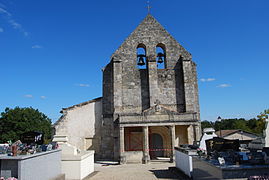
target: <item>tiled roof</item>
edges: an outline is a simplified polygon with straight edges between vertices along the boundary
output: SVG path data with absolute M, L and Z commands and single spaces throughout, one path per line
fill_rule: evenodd
M 231 134 L 235 133 L 239 131 L 242 131 L 237 129 L 235 130 L 221 130 L 221 136 L 224 137 Z M 220 135 L 220 131 L 217 131 L 216 133 L 219 137 Z
M 236 130 L 221 130 L 221 137 L 225 137 L 232 134 L 239 132 L 241 132 L 254 135 L 257 136 L 256 134 L 242 130 L 238 129 L 234 129 Z M 216 133 L 219 137 L 220 135 L 220 131 L 217 131 Z
M 98 101 L 102 99 L 102 97 L 98 97 L 100 98 L 97 98 L 84 102 L 71 106 L 66 108 L 62 108 L 62 110 L 68 110 L 72 109 L 76 107 L 80 107 L 88 104 L 94 102 Z

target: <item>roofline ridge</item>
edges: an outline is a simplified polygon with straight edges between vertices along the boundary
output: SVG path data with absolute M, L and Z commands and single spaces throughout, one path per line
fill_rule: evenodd
M 86 105 L 90 103 L 95 102 L 103 98 L 101 97 L 97 97 L 99 98 L 95 98 L 84 102 L 82 102 L 78 104 L 76 104 L 66 108 L 61 108 L 63 109 L 59 112 L 61 113 L 66 110 L 68 110 L 72 109 L 76 107 L 80 107 Z

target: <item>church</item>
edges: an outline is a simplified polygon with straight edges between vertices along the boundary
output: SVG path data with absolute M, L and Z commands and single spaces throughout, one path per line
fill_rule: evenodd
M 182 47 L 163 27 L 151 14 L 148 14 L 138 26 L 112 55 L 109 62 L 103 69 L 103 88 L 102 97 L 81 103 L 67 108 L 63 108 L 61 112 L 62 116 L 54 125 L 55 131 L 55 135 L 67 136 L 68 143 L 83 150 L 95 150 L 95 159 L 104 159 L 117 160 L 121 163 L 136 162 L 147 163 L 152 160 L 162 157 L 167 157 L 172 163 L 174 160 L 174 147 L 184 144 L 191 144 L 200 140 L 201 132 L 197 77 L 196 69 L 196 65 L 192 60 L 191 54 Z

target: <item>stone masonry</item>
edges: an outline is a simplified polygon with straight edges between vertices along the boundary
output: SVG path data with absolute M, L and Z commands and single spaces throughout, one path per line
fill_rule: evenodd
M 174 145 L 175 133 L 175 126 L 183 125 L 188 126 L 188 137 L 190 141 L 197 140 L 200 136 L 200 125 L 198 93 L 196 66 L 192 59 L 191 54 L 184 49 L 158 22 L 154 17 L 149 14 L 116 51 L 112 56 L 109 64 L 104 68 L 103 75 L 103 121 L 101 143 L 101 147 L 103 158 L 112 158 L 117 159 L 122 157 L 124 161 L 124 155 L 126 139 L 124 141 L 124 127 L 144 127 L 144 133 L 148 131 L 145 127 L 156 126 L 170 126 L 170 133 L 174 136 L 172 140 L 172 145 Z M 139 69 L 137 66 L 137 47 L 145 47 L 146 55 L 146 69 Z M 162 47 L 165 52 L 165 69 L 158 69 L 156 61 L 157 56 L 156 51 L 157 46 Z M 148 141 L 148 134 L 143 137 L 144 141 Z M 148 142 L 142 143 L 147 146 Z

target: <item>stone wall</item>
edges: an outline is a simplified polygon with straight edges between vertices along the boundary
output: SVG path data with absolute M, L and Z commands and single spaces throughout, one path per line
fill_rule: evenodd
M 154 104 L 157 99 L 159 100 L 162 105 L 165 105 L 174 111 L 181 112 L 190 111 L 199 113 L 198 92 L 196 72 L 196 65 L 191 60 L 191 56 L 163 27 L 150 15 L 148 15 L 141 24 L 137 27 L 112 56 L 112 60 L 105 68 L 103 76 L 103 91 L 104 101 L 103 109 L 105 114 L 110 114 L 117 113 L 121 114 L 132 113 L 140 113 Z M 146 50 L 148 69 L 137 69 L 137 47 L 142 43 Z M 156 48 L 157 44 L 163 46 L 166 54 L 165 59 L 165 69 L 157 69 L 156 58 Z
M 121 76 L 121 82 L 112 82 L 118 85 L 113 87 L 119 91 L 113 95 L 117 96 L 119 93 L 122 98 L 122 109 L 121 113 L 139 113 L 153 105 L 157 98 L 162 104 L 170 106 L 174 110 L 181 112 L 185 111 L 184 103 L 185 103 L 182 62 L 182 59 L 191 59 L 191 55 L 154 19 L 150 14 L 144 20 L 126 40 L 113 55 L 121 65 L 119 70 L 113 72 L 115 72 L 114 76 Z M 137 48 L 139 44 L 143 44 L 146 48 L 146 53 L 148 57 L 148 69 L 137 69 Z M 166 69 L 157 69 L 156 58 L 156 46 L 161 44 L 164 47 L 166 55 L 165 59 L 166 65 Z M 187 75 L 193 76 L 192 69 L 188 69 Z M 153 58 L 149 61 L 150 56 Z M 193 98 L 192 96 L 187 98 Z M 150 98 L 154 96 L 151 100 Z

